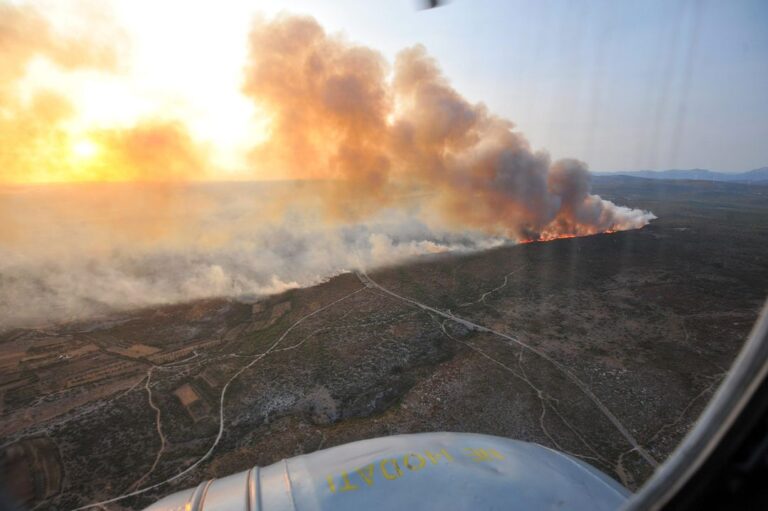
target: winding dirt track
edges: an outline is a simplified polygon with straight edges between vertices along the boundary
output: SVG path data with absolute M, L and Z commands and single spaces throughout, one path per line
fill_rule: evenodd
M 156 429 L 161 443 L 153 463 L 149 470 L 134 483 L 129 488 L 137 488 L 147 479 L 157 466 L 167 446 L 167 440 L 162 429 L 161 412 L 160 408 L 155 403 L 153 399 L 151 387 L 151 379 L 153 371 L 158 366 L 153 366 L 148 371 L 146 379 L 145 388 L 148 395 L 148 405 L 154 410 L 155 414 Z
M 355 273 L 364 286 L 300 318 L 286 329 L 280 337 L 265 351 L 254 356 L 251 361 L 238 370 L 223 386 L 219 400 L 219 429 L 214 441 L 206 453 L 182 471 L 162 481 L 124 494 L 116 497 L 77 508 L 74 511 L 96 508 L 147 492 L 172 482 L 188 474 L 211 456 L 220 442 L 225 430 L 225 400 L 228 388 L 243 372 L 274 351 L 279 351 L 278 347 L 291 331 L 306 320 L 366 289 L 374 288 L 396 299 L 438 316 L 462 325 L 473 331 L 490 333 L 514 343 L 547 361 L 563 374 L 581 390 L 616 428 L 631 446 L 629 452 L 634 451 L 644 458 L 653 468 L 659 464 L 636 440 L 617 418 L 594 394 L 589 387 L 568 369 L 545 353 L 511 336 L 427 305 L 410 298 L 402 296 L 382 286 L 373 280 L 364 272 L 359 271 Z M 148 375 L 146 385 L 149 395 L 150 406 L 156 411 L 158 433 L 161 439 L 161 446 L 152 468 L 137 483 L 141 483 L 156 467 L 165 445 L 165 441 L 160 424 L 160 412 L 152 401 Z M 502 285 L 484 294 L 479 301 L 484 300 L 487 295 L 507 285 L 508 274 Z M 444 327 L 440 325 L 443 332 L 453 339 Z M 519 376 L 511 367 L 503 366 L 508 370 Z M 284 349 L 291 349 L 296 346 L 292 346 Z
M 510 341 L 537 355 L 551 364 L 563 374 L 581 390 L 597 407 L 601 412 L 617 429 L 637 453 L 641 456 L 653 467 L 657 467 L 658 463 L 637 441 L 634 437 L 618 419 L 594 394 L 589 387 L 568 369 L 545 353 L 509 335 L 456 316 L 451 313 L 442 311 L 412 299 L 399 295 L 375 282 L 366 273 L 357 271 L 356 275 L 361 282 L 368 287 L 373 287 L 395 298 L 460 324 L 473 331 L 490 333 Z
M 107 504 L 116 502 L 130 497 L 136 496 L 169 483 L 182 477 L 189 473 L 210 457 L 218 445 L 223 435 L 225 429 L 224 408 L 226 393 L 231 383 L 244 372 L 273 351 L 293 329 L 307 319 L 331 307 L 367 288 L 362 287 L 300 318 L 290 326 L 286 330 L 266 351 L 254 356 L 251 361 L 236 372 L 226 383 L 222 389 L 220 396 L 219 423 L 219 429 L 216 438 L 208 451 L 192 464 L 177 474 L 155 484 L 106 500 L 75 508 L 73 511 L 79 511 L 87 509 L 102 507 Z

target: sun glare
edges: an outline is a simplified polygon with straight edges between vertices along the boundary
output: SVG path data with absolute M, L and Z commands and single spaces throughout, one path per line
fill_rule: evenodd
M 86 139 L 82 139 L 73 143 L 72 148 L 72 152 L 75 157 L 80 160 L 88 160 L 93 158 L 97 154 L 99 149 L 97 145 L 90 140 Z

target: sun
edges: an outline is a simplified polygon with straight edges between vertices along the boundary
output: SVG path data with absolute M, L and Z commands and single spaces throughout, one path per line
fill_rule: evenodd
M 72 154 L 79 160 L 90 160 L 99 153 L 99 146 L 89 139 L 81 139 L 74 142 L 71 147 Z

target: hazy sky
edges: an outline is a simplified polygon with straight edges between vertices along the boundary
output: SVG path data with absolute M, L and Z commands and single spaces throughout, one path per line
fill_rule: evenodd
M 268 1 L 249 0 L 220 2 L 114 0 L 110 3 L 113 16 L 127 35 L 129 60 L 119 75 L 107 76 L 92 71 L 62 72 L 46 62 L 32 62 L 27 78 L 29 85 L 54 85 L 72 97 L 79 113 L 72 125 L 131 123 L 136 117 L 163 110 L 183 119 L 198 139 L 210 141 L 222 165 L 237 166 L 236 151 L 251 144 L 254 137 L 263 136 L 263 123 L 250 101 L 240 94 L 250 20 L 255 15 L 271 16 L 280 11 L 311 14 L 331 32 L 341 32 L 350 40 L 376 48 L 390 59 L 402 48 L 420 42 L 435 56 L 457 90 L 473 101 L 482 101 L 493 111 L 515 122 L 535 148 L 547 148 L 554 158 L 575 157 L 586 161 L 593 170 L 663 169 L 699 167 L 725 171 L 747 170 L 768 164 L 768 1 L 622 1 L 516 1 L 456 0 L 436 10 L 418 10 L 416 0 Z M 66 25 L 68 16 L 55 14 L 79 3 L 42 1 L 53 21 Z
M 443 8 L 423 11 L 414 10 L 414 0 L 367 2 L 339 2 L 335 8 L 319 7 L 317 1 L 292 2 L 292 10 L 311 12 L 329 28 L 342 30 L 355 40 L 368 43 L 391 55 L 404 45 L 421 42 L 436 56 L 458 90 L 514 121 L 536 147 L 547 148 L 555 157 L 576 156 L 599 170 L 652 168 L 697 167 L 725 170 L 746 170 L 768 164 L 768 1 L 585 1 L 512 1 L 455 0 Z

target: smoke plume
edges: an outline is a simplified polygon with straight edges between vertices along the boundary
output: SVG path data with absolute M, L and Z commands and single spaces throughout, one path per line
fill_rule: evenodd
M 590 193 L 588 168 L 576 159 L 551 162 L 547 152 L 535 151 L 511 123 L 468 101 L 452 88 L 423 46 L 404 49 L 391 65 L 380 53 L 329 34 L 312 18 L 288 16 L 254 22 L 242 89 L 269 117 L 269 137 L 252 148 L 248 159 L 255 175 L 292 180 L 280 183 L 191 183 L 217 177 L 204 145 L 192 137 L 183 123 L 160 116 L 139 120 L 134 126 L 93 129 L 75 136 L 66 127 L 76 113 L 67 98 L 53 90 L 21 91 L 20 83 L 32 58 L 43 58 L 65 70 L 93 69 L 114 73 L 120 66 L 120 49 L 99 37 L 69 37 L 55 32 L 34 8 L 0 4 L 0 283 L 0 328 L 41 324 L 211 296 L 261 295 L 315 283 L 344 271 L 395 263 L 416 255 L 447 251 L 478 250 L 502 244 L 642 227 L 653 218 L 652 213 L 621 207 Z M 88 181 L 97 183 L 44 186 L 26 185 L 50 181 Z M 77 160 L 79 143 L 97 154 Z
M 88 70 L 115 73 L 120 69 L 122 55 L 126 50 L 121 32 L 105 14 L 93 9 L 80 12 L 79 22 L 88 27 L 74 34 L 58 32 L 43 14 L 31 4 L 0 3 L 0 183 L 41 183 L 61 181 L 171 181 L 184 180 L 204 176 L 208 170 L 204 149 L 190 137 L 185 126 L 175 121 L 161 118 L 145 119 L 133 126 L 109 129 L 95 128 L 81 135 L 81 141 L 66 129 L 66 122 L 77 116 L 74 107 L 64 95 L 52 89 L 39 88 L 28 90 L 21 86 L 29 65 L 35 59 L 45 60 L 64 72 Z M 84 140 L 98 149 L 98 157 L 90 161 L 82 161 L 73 156 L 73 148 Z
M 387 206 L 396 188 L 405 185 L 431 191 L 431 204 L 442 217 L 456 226 L 478 228 L 490 233 L 522 240 L 586 234 L 641 227 L 653 217 L 649 213 L 623 208 L 589 193 L 589 174 L 584 163 L 574 160 L 551 161 L 547 153 L 532 151 L 525 137 L 513 131 L 513 123 L 489 113 L 483 104 L 471 104 L 453 89 L 422 45 L 400 51 L 391 70 L 380 53 L 327 34 L 313 18 L 284 16 L 270 22 L 256 21 L 250 35 L 251 53 L 243 91 L 271 115 L 270 140 L 252 150 L 252 164 L 300 178 L 324 178 L 339 181 L 337 193 L 346 200 L 340 212 L 339 201 L 331 201 L 329 210 L 351 218 Z

